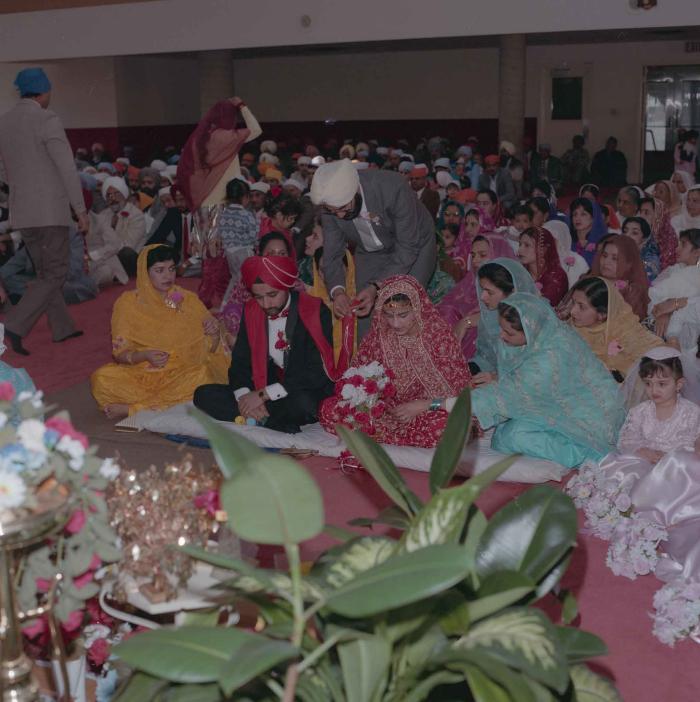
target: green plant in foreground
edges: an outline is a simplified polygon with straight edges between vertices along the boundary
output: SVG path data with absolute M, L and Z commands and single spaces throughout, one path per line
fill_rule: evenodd
M 289 573 L 259 569 L 246 563 L 193 548 L 184 549 L 192 556 L 232 572 L 224 586 L 233 596 L 255 602 L 267 626 L 261 633 L 211 626 L 186 626 L 141 633 L 118 646 L 114 652 L 136 671 L 118 698 L 119 702 L 216 702 L 220 700 L 304 702 L 416 702 L 427 700 L 494 702 L 612 702 L 620 699 L 614 687 L 582 664 L 585 659 L 606 654 L 604 643 L 594 635 L 553 622 L 532 605 L 556 588 L 568 565 L 577 534 L 576 511 L 570 498 L 546 485 L 531 488 L 487 520 L 474 503 L 479 493 L 506 470 L 513 459 L 505 460 L 460 485 L 449 488 L 470 424 L 469 393 L 465 390 L 454 409 L 429 471 L 432 496 L 425 505 L 409 488 L 383 449 L 361 432 L 338 429 L 344 441 L 395 504 L 373 520 L 355 520 L 355 524 L 387 523 L 402 532 L 400 539 L 328 528 L 342 543 L 323 553 L 308 576 L 302 575 L 299 544 L 320 534 L 324 527 L 323 503 L 318 488 L 304 468 L 289 458 L 265 452 L 197 413 L 209 436 L 218 463 L 225 477 L 220 496 L 232 530 L 246 541 L 284 546 L 289 564 Z M 567 621 L 576 607 L 569 597 L 564 607 Z

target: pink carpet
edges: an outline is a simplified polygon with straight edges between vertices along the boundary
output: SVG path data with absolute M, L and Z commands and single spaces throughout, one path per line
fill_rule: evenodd
M 700 667 L 697 663 L 700 651 L 694 643 L 683 643 L 672 649 L 659 643 L 651 634 L 652 595 L 660 585 L 652 575 L 632 581 L 613 575 L 605 565 L 606 543 L 581 533 L 573 562 L 564 584 L 576 592 L 580 609 L 580 626 L 602 637 L 610 649 L 610 655 L 597 662 L 597 667 L 613 677 L 626 702 L 690 702 L 697 699 L 700 688 Z M 24 342 L 32 355 L 26 358 L 8 351 L 3 359 L 10 364 L 26 368 L 39 388 L 47 392 L 62 390 L 85 381 L 92 371 L 111 358 L 109 329 L 112 303 L 125 288 L 118 287 L 104 291 L 97 300 L 70 308 L 78 327 L 86 332 L 82 338 L 59 344 L 52 344 L 45 320 L 39 323 Z M 389 501 L 364 471 L 345 476 L 337 470 L 333 461 L 321 457 L 303 462 L 317 481 L 324 496 L 327 522 L 343 527 L 353 517 L 373 515 Z M 518 484 L 498 484 L 491 487 L 479 502 L 488 515 L 528 487 Z M 427 475 L 404 470 L 403 474 L 413 490 L 422 497 L 428 496 Z M 322 536 L 304 545 L 304 557 L 310 559 L 331 542 L 327 537 Z M 188 288 L 196 287 L 196 281 L 184 282 Z M 154 461 L 158 452 L 157 443 L 154 447 Z

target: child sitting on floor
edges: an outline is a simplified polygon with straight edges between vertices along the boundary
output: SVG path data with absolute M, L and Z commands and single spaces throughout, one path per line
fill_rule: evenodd
M 683 370 L 679 351 L 668 347 L 658 347 L 650 351 L 640 362 L 639 375 L 643 382 L 648 400 L 639 404 L 631 409 L 620 432 L 618 443 L 618 450 L 625 453 L 632 453 L 641 458 L 655 464 L 667 453 L 679 448 L 700 448 L 700 407 L 680 395 L 684 383 Z

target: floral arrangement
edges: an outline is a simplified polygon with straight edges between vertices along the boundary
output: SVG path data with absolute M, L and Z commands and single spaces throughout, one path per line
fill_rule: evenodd
M 376 432 L 372 421 L 382 416 L 386 408 L 386 401 L 395 396 L 396 390 L 393 383 L 394 375 L 390 369 L 385 369 L 381 363 L 375 362 L 346 370 L 336 385 L 336 392 L 342 399 L 337 403 L 342 423 L 348 427 L 360 429 L 371 436 Z
M 570 481 L 565 490 L 573 499 L 577 507 L 583 509 L 587 526 L 595 536 L 610 541 L 605 563 L 614 573 L 634 580 L 637 576 L 654 573 L 659 561 L 659 544 L 669 538 L 665 527 L 635 512 L 624 482 L 607 478 L 597 464 L 588 461 Z M 653 603 L 655 608 L 653 633 L 662 643 L 673 646 L 676 641 L 692 636 L 700 635 L 700 583 L 676 578 L 656 592 Z
M 656 611 L 654 615 L 653 633 L 661 642 L 673 647 L 675 642 L 691 636 L 695 638 L 700 634 L 700 583 L 696 581 L 686 581 L 680 578 L 667 584 L 655 593 L 653 603 Z
M 58 618 L 66 642 L 77 638 L 90 620 L 88 604 L 98 593 L 103 564 L 117 561 L 121 554 L 115 535 L 108 523 L 107 508 L 103 495 L 108 484 L 119 472 L 119 467 L 111 460 L 98 458 L 85 435 L 75 429 L 66 413 L 60 413 L 44 421 L 45 408 L 41 393 L 24 392 L 16 396 L 11 383 L 0 383 L 0 522 L 7 524 L 54 508 L 71 498 L 73 510 L 62 531 L 24 554 L 18 566 L 16 577 L 19 607 L 27 612 L 49 602 L 49 592 L 60 582 L 57 592 L 58 597 L 54 612 Z M 49 631 L 47 613 L 29 621 L 23 630 L 29 647 L 37 657 L 49 649 Z
M 615 575 L 621 575 L 633 580 L 639 575 L 646 575 L 654 572 L 658 561 L 658 545 L 663 540 L 667 540 L 668 536 L 666 529 L 662 526 L 637 514 L 633 514 L 628 518 L 622 518 L 614 528 L 606 559 L 606 564 Z

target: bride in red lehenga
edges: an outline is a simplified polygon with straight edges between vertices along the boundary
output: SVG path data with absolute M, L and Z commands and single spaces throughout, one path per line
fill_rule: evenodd
M 395 395 L 386 401 L 386 409 L 380 417 L 374 419 L 375 439 L 382 443 L 430 448 L 437 444 L 446 425 L 448 414 L 444 409 L 430 409 L 440 404 L 444 408 L 444 399 L 456 396 L 471 383 L 471 377 L 459 345 L 448 325 L 440 316 L 430 301 L 424 288 L 412 276 L 400 275 L 385 280 L 376 299 L 370 332 L 362 341 L 351 366 L 358 368 L 375 361 L 394 373 Z M 322 403 L 320 411 L 320 422 L 327 431 L 335 433 L 334 425 L 343 421 L 341 396 L 337 393 Z

